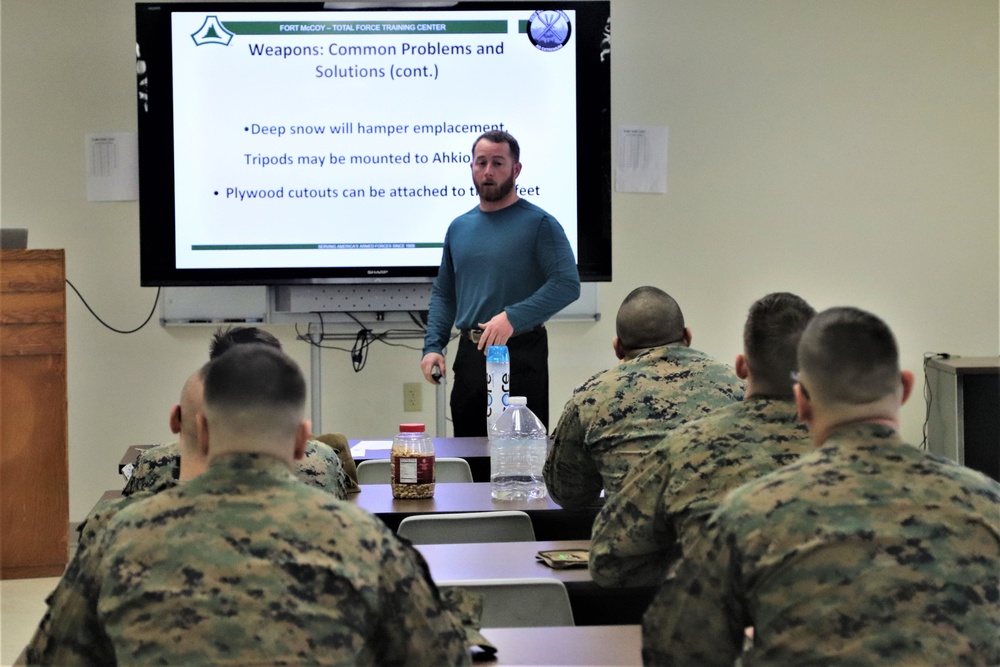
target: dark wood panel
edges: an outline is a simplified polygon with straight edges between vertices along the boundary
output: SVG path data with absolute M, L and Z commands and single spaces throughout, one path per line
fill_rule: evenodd
M 34 355 L 65 355 L 66 343 L 66 332 L 65 323 L 61 322 L 34 324 L 7 324 L 0 326 L 0 356 L 7 357 Z
M 19 292 L 3 293 L 1 297 L 4 302 L 0 316 L 0 324 L 57 323 L 65 322 L 65 292 L 61 290 L 57 292 Z
M 49 292 L 64 291 L 64 252 L 60 250 L 0 250 L 0 292 Z
M 0 575 L 4 578 L 48 576 L 60 574 L 68 559 L 69 494 L 68 489 L 68 442 L 64 261 L 63 250 L 0 251 L 0 387 Z
M 0 375 L 0 403 L 3 407 L 3 416 L 0 422 L 0 441 L 2 445 L 2 465 L 0 471 L 0 560 L 5 578 L 18 571 L 32 577 L 33 568 L 61 568 L 68 560 L 68 524 L 69 520 L 66 388 L 66 364 L 64 356 L 5 357 Z

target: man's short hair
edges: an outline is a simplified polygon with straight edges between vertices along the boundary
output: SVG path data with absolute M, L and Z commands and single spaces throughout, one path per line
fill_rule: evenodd
M 643 286 L 635 289 L 624 299 L 618 311 L 616 321 L 616 333 L 620 346 L 626 351 L 645 349 L 678 342 L 684 339 L 684 319 L 680 307 L 672 297 L 661 289 L 651 286 Z
M 803 331 L 816 312 L 804 299 L 787 292 L 770 293 L 758 300 L 750 307 L 744 329 L 743 340 L 747 364 L 754 382 L 755 391 L 781 396 L 792 396 L 791 373 L 797 369 L 797 349 Z
M 306 391 L 306 382 L 297 364 L 282 351 L 266 344 L 241 344 L 234 346 L 211 362 L 205 374 L 204 399 L 206 412 L 226 415 L 226 419 L 239 420 L 245 428 L 259 422 L 280 428 L 296 426 L 304 410 Z M 287 424 L 282 425 L 275 415 L 285 415 Z
M 894 393 L 900 387 L 900 373 L 897 343 L 889 327 L 878 317 L 861 309 L 849 307 L 835 307 L 817 314 L 803 332 L 798 351 L 798 367 L 809 379 L 806 391 L 828 401 L 845 404 L 863 404 L 878 401 Z
M 273 335 L 257 327 L 231 327 L 224 330 L 220 328 L 213 336 L 210 345 L 210 359 L 214 359 L 236 345 L 251 343 L 265 344 L 280 350 L 282 349 L 280 341 Z
M 479 136 L 474 142 L 472 148 L 473 157 L 475 157 L 475 149 L 479 142 L 484 139 L 493 143 L 504 143 L 508 144 L 512 159 L 515 163 L 519 162 L 519 155 L 520 153 L 518 141 L 510 134 L 504 131 L 487 131 Z

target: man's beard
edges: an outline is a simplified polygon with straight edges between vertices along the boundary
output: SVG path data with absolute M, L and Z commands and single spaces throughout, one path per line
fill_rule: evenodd
M 481 199 L 487 202 L 495 202 L 503 200 L 513 191 L 515 179 L 513 173 L 508 179 L 500 183 L 493 185 L 485 185 L 481 187 L 474 179 L 474 186 Z

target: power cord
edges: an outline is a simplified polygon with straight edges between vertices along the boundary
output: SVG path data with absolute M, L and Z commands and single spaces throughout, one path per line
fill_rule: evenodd
M 84 298 L 80 292 L 72 283 L 68 278 L 64 280 L 73 290 L 87 309 L 97 321 L 111 331 L 121 334 L 131 334 L 137 332 L 146 326 L 153 317 L 161 293 L 162 287 L 158 287 L 154 303 L 149 315 L 143 323 L 134 329 L 128 330 L 122 330 L 114 327 L 106 323 L 91 307 Z
M 922 429 L 922 439 L 920 448 L 923 450 L 928 450 L 928 427 L 933 396 L 931 388 L 927 378 L 927 370 L 928 362 L 933 359 L 948 359 L 952 356 L 948 353 L 924 353 L 922 367 L 924 378 L 923 392 L 925 403 L 925 418 Z
M 297 338 L 315 347 L 322 349 L 330 349 L 350 353 L 353 370 L 358 373 L 365 367 L 369 351 L 372 343 L 377 342 L 394 347 L 401 347 L 420 352 L 422 347 L 400 343 L 389 342 L 391 337 L 422 337 L 426 330 L 425 322 L 421 321 L 411 310 L 407 313 L 418 329 L 391 329 L 378 333 L 369 328 L 351 312 L 344 311 L 343 314 L 349 317 L 360 327 L 356 334 L 328 334 L 325 330 L 325 322 L 322 311 L 311 311 L 319 318 L 320 329 L 319 334 L 315 336 L 312 331 L 304 334 L 299 329 L 298 322 L 295 326 Z M 349 349 L 342 347 L 323 344 L 323 340 L 331 339 L 349 340 L 352 336 L 354 340 L 353 346 Z

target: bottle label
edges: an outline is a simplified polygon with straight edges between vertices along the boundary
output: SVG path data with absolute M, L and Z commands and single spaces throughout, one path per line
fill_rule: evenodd
M 411 457 L 393 457 L 393 461 L 396 484 L 429 484 L 434 482 L 434 455 L 419 455 Z
M 486 411 L 488 424 L 492 424 L 507 407 L 508 403 L 510 388 L 510 377 L 509 372 L 503 372 L 498 369 L 489 369 L 487 375 L 487 407 Z

